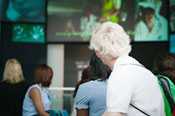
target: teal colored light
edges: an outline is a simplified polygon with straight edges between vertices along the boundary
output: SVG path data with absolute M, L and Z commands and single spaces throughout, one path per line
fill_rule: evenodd
M 14 24 L 13 31 L 13 39 L 11 39 L 15 42 L 27 42 L 31 43 L 29 42 L 34 43 L 44 43 L 45 41 L 44 27 L 42 25 L 38 25 L 24 24 L 16 24 L 15 26 Z
M 175 54 L 175 34 L 172 34 L 170 37 L 170 52 Z

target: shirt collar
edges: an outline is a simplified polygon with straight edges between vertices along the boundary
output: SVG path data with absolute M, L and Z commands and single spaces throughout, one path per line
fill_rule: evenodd
M 119 65 L 125 65 L 130 64 L 141 65 L 137 60 L 128 55 L 123 55 L 119 57 L 118 57 L 116 61 L 115 60 L 114 68 Z

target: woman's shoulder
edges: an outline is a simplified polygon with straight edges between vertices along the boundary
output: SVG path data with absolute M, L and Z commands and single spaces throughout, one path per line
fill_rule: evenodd
M 40 91 L 41 89 L 41 87 L 37 84 L 33 84 L 29 86 L 28 90 L 27 94 L 28 93 L 32 90 L 36 90 L 36 89 Z
M 100 85 L 105 85 L 106 83 L 106 81 L 100 80 L 91 80 L 93 81 L 86 82 L 80 85 L 80 88 L 86 89 L 87 88 L 88 89 L 96 87 Z

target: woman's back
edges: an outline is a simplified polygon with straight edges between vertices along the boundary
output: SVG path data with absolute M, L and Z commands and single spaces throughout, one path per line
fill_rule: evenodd
M 90 81 L 83 84 L 81 84 L 75 97 L 75 108 L 78 109 L 89 109 L 89 116 L 101 116 L 104 112 L 106 108 L 106 81 L 94 80 L 96 81 Z
M 29 88 L 26 93 L 23 103 L 23 116 L 37 115 L 38 113 L 35 107 L 35 103 L 34 105 L 33 101 L 30 96 L 29 93 L 31 90 L 31 89 L 35 89 L 34 88 L 39 90 L 40 94 L 41 94 L 41 98 L 43 105 L 45 111 L 49 111 L 51 107 L 51 102 L 49 98 L 49 95 L 47 89 L 42 87 L 37 84 L 35 84 L 30 87 Z
M 1 83 L 0 81 L 0 104 L 1 102 L 0 107 L 0 112 L 2 116 L 22 116 L 22 106 L 24 97 L 26 92 L 28 88 L 28 84 L 24 81 L 14 84 L 7 83 L 6 81 L 2 81 Z

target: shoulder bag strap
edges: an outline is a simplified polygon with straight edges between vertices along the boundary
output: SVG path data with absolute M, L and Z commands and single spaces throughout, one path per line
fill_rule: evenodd
M 145 112 L 134 105 L 132 104 L 130 104 L 131 106 L 139 111 L 147 116 L 151 116 Z

